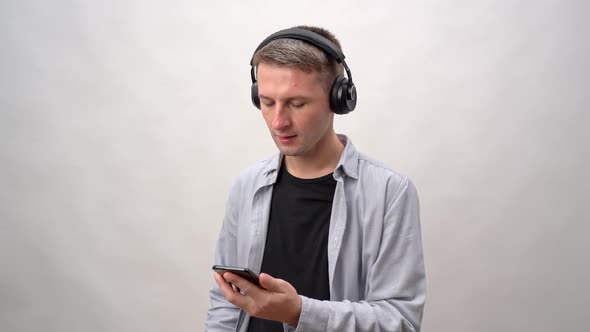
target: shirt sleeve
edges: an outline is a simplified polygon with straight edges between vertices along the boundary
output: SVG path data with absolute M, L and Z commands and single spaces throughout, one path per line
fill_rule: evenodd
M 227 201 L 225 215 L 216 248 L 215 259 L 215 264 L 232 265 L 236 265 L 235 258 L 237 255 L 237 238 L 238 200 L 239 187 L 236 181 L 232 187 Z M 235 331 L 238 320 L 240 309 L 228 301 L 226 299 L 216 283 L 209 293 L 210 302 L 205 325 L 205 330 L 211 332 L 216 332 Z
M 302 296 L 302 310 L 297 327 L 284 325 L 286 331 L 306 332 L 335 331 L 390 331 L 395 332 L 420 331 L 426 290 L 425 272 L 423 260 L 418 197 L 414 185 L 406 178 L 387 205 L 381 243 L 378 256 L 368 275 L 368 288 L 366 300 L 356 302 L 346 301 L 321 301 Z

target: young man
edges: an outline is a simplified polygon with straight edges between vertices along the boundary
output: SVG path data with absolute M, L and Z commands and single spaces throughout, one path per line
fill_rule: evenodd
M 422 252 L 418 198 L 414 187 L 409 179 L 358 152 L 346 136 L 336 134 L 333 125 L 335 113 L 342 114 L 352 111 L 356 104 L 356 91 L 338 41 L 330 32 L 320 28 L 300 27 L 280 31 L 265 39 L 257 49 L 252 60 L 252 102 L 259 108 L 279 151 L 277 155 L 257 163 L 241 173 L 231 189 L 222 228 L 217 245 L 216 264 L 245 267 L 259 273 L 260 287 L 232 273 L 213 274 L 217 285 L 210 293 L 210 304 L 206 326 L 209 331 L 419 331 L 425 298 L 425 276 Z M 342 76 L 345 69 L 349 78 Z

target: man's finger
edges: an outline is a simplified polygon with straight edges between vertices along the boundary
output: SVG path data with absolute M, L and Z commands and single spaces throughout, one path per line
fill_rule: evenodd
M 214 276 L 215 280 L 223 294 L 227 299 L 227 295 L 231 292 L 233 292 L 231 285 L 227 283 L 225 279 L 218 273 L 214 272 Z
M 249 303 L 249 302 L 253 300 L 246 297 L 242 295 L 235 291 L 225 278 L 226 272 L 223 276 L 215 272 L 215 279 L 223 294 L 226 299 L 231 303 L 243 309 L 245 309 Z
M 237 287 L 241 292 L 244 295 L 253 290 L 258 289 L 254 284 L 243 278 L 237 275 L 230 272 L 226 272 L 223 276 L 224 279 Z

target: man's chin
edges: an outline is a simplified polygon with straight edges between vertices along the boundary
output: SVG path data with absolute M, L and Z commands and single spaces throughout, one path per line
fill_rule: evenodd
M 292 148 L 286 148 L 279 145 L 277 145 L 278 149 L 279 149 L 280 153 L 286 156 L 292 157 L 293 156 L 297 156 L 301 153 L 297 150 Z
M 281 142 L 277 139 L 275 137 L 274 142 L 278 149 L 283 155 L 292 157 L 296 156 L 300 156 L 305 150 L 301 143 L 296 141 L 290 142 L 286 144 Z
M 283 155 L 291 157 L 296 156 L 299 154 L 295 152 L 289 150 L 279 149 L 279 150 Z

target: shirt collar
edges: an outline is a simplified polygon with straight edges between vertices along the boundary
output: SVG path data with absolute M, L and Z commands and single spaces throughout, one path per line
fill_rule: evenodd
M 355 179 L 358 179 L 358 172 L 359 154 L 352 142 L 347 136 L 342 134 L 338 134 L 337 136 L 344 145 L 344 149 L 342 153 L 339 161 L 335 169 L 334 174 L 334 178 L 337 179 L 341 177 L 344 174 Z
M 341 134 L 337 134 L 338 138 L 344 144 L 344 149 L 341 155 L 338 163 L 334 171 L 334 178 L 337 180 L 344 175 L 357 179 L 358 177 L 358 166 L 359 154 L 349 138 L 345 135 Z M 275 183 L 278 171 L 281 165 L 283 154 L 277 153 L 267 160 L 263 168 L 263 175 L 272 176 L 271 182 Z

